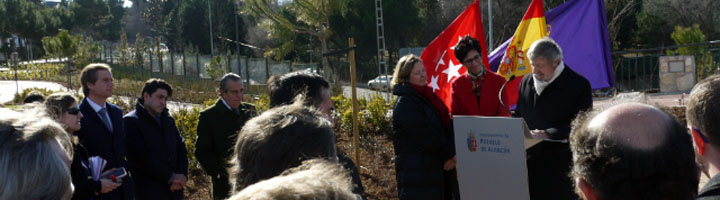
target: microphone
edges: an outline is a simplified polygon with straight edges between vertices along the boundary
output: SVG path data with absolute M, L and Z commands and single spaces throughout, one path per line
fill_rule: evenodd
M 505 105 L 502 98 L 502 94 L 504 90 L 504 89 L 508 83 L 515 79 L 515 75 L 512 75 L 502 86 L 500 89 L 498 96 L 500 103 L 503 107 L 510 115 L 510 117 L 512 117 L 510 109 Z

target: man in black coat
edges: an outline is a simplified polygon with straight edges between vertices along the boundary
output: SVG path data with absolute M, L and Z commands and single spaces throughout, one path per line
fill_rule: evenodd
M 81 120 L 82 128 L 76 132 L 81 145 L 85 147 L 90 157 L 99 156 L 107 161 L 104 170 L 123 167 L 127 167 L 125 156 L 125 132 L 122 117 L 122 110 L 117 106 L 106 102 L 107 98 L 111 97 L 114 87 L 112 74 L 108 65 L 104 64 L 90 64 L 81 71 L 81 79 L 82 89 L 85 96 L 80 105 L 80 111 L 84 116 Z M 122 199 L 129 200 L 134 198 L 133 182 L 129 175 L 118 181 L 122 183 L 120 187 L 108 193 L 98 195 L 95 199 L 109 199 L 118 200 Z
M 231 187 L 227 170 L 230 166 L 229 162 L 235 146 L 237 134 L 248 120 L 257 115 L 254 105 L 242 102 L 243 93 L 244 89 L 241 77 L 232 73 L 228 73 L 221 79 L 219 88 L 220 96 L 216 104 L 204 110 L 200 114 L 197 129 L 197 137 L 195 154 L 201 166 L 211 179 L 212 187 L 213 199 L 227 199 L 230 195 Z
M 136 102 L 136 109 L 124 116 L 126 134 L 127 158 L 136 188 L 136 196 L 138 200 L 149 199 L 155 200 L 166 199 L 183 199 L 183 187 L 187 184 L 188 164 L 187 153 L 184 141 L 180 135 L 174 120 L 168 113 L 166 106 L 167 99 L 172 96 L 172 90 L 170 85 L 160 79 L 151 79 L 146 82 L 142 92 L 142 97 Z
M 533 67 L 533 74 L 525 76 L 521 81 L 515 116 L 524 118 L 534 138 L 552 140 L 539 143 L 527 150 L 527 160 L 529 179 L 529 186 L 531 199 L 576 199 L 568 173 L 571 167 L 572 156 L 567 141 L 571 128 L 572 121 L 579 112 L 588 110 L 592 108 L 592 98 L 590 84 L 586 79 L 562 63 L 562 50 L 552 39 L 545 37 L 533 43 L 527 53 L 530 63 Z
M 720 160 L 720 123 L 717 122 L 720 117 L 720 87 L 720 76 L 714 75 L 703 80 L 696 85 L 691 91 L 686 111 L 688 126 L 691 130 L 691 134 L 694 144 L 696 156 L 703 173 L 710 179 L 699 192 L 698 199 L 706 200 L 720 199 Z

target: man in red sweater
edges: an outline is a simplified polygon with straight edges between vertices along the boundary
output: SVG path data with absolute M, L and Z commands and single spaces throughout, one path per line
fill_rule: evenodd
M 454 115 L 502 116 L 511 116 L 500 103 L 498 96 L 501 87 L 505 82 L 505 78 L 486 69 L 483 63 L 481 46 L 478 40 L 468 35 L 461 39 L 454 48 L 455 56 L 462 64 L 466 68 L 467 73 L 460 76 L 453 81 L 451 87 L 451 91 L 450 112 Z M 503 92 L 503 103 L 508 106 L 508 97 Z

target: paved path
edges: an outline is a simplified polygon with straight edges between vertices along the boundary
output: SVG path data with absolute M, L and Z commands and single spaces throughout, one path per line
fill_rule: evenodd
M 616 99 L 620 99 L 623 101 L 622 99 L 626 99 L 631 101 L 634 100 L 642 102 L 646 102 L 650 104 L 658 104 L 669 107 L 678 106 L 684 106 L 688 99 L 689 95 L 684 93 L 674 94 L 645 94 L 644 96 L 640 93 L 619 93 Z M 615 99 L 605 98 L 595 98 L 594 100 L 593 107 L 601 107 L 605 105 L 611 104 Z M 645 98 L 645 100 L 641 99 Z
M 22 80 L 18 82 L 17 87 L 18 85 L 19 90 L 16 90 L 16 82 L 12 81 L 2 80 L 0 83 L 0 104 L 3 104 L 7 102 L 12 101 L 16 93 L 17 92 L 21 93 L 24 89 L 31 88 L 44 88 L 49 90 L 58 91 L 65 91 L 65 87 L 59 84 L 53 82 L 39 81 L 26 81 Z

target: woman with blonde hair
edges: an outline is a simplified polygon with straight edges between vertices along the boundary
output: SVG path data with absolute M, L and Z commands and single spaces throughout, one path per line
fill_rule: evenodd
M 414 55 L 406 55 L 401 58 L 395 68 L 392 82 L 393 86 L 393 94 L 398 96 L 394 104 L 393 119 L 393 142 L 395 149 L 395 162 L 399 199 L 455 199 L 457 184 L 454 170 L 455 162 L 455 153 L 452 138 L 452 128 L 449 111 L 441 99 L 434 94 L 432 88 L 427 85 L 427 74 L 420 58 Z
M 89 199 L 99 194 L 110 192 L 121 185 L 121 183 L 116 183 L 107 179 L 101 179 L 97 181 L 92 180 L 88 162 L 88 154 L 84 147 L 73 140 L 73 159 L 71 165 L 71 172 L 72 182 L 74 186 L 74 192 L 71 199 Z M 80 130 L 81 126 L 80 121 L 83 116 L 78 106 L 77 99 L 68 93 L 56 93 L 47 97 L 44 103 L 49 116 L 56 121 L 61 124 L 67 133 L 72 135 L 75 131 Z M 114 169 L 110 169 L 105 172 L 113 170 Z

